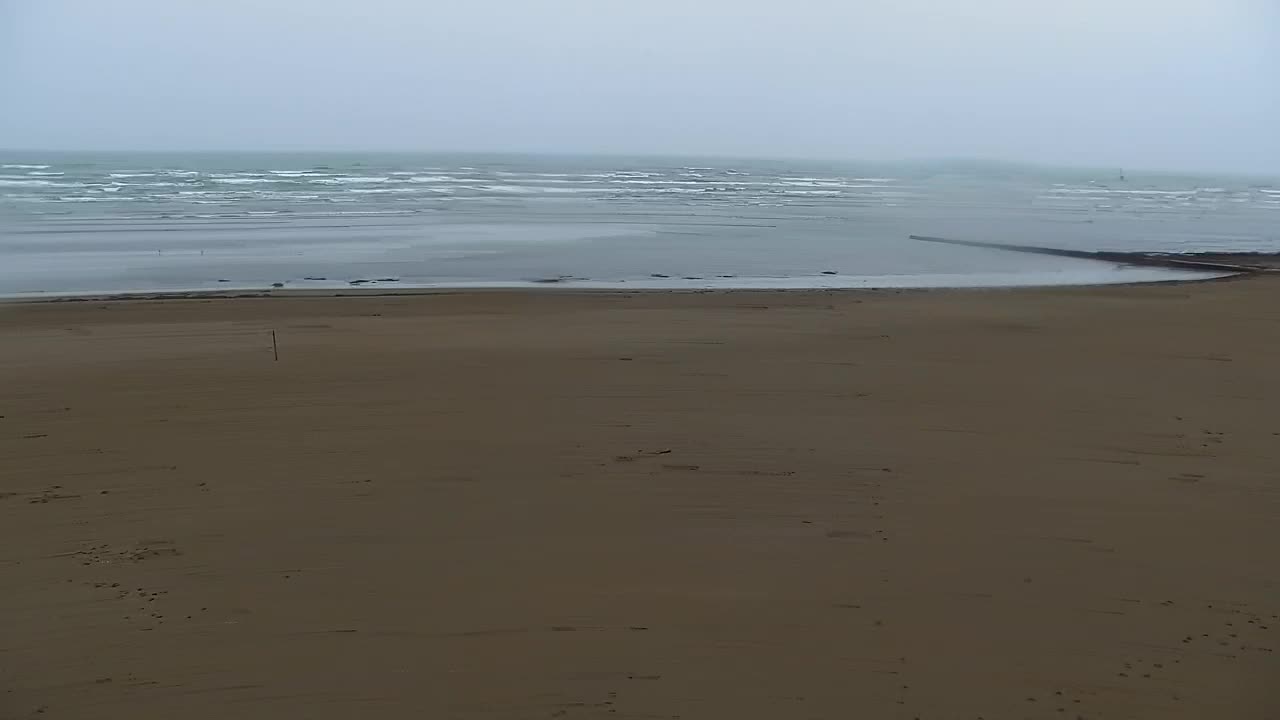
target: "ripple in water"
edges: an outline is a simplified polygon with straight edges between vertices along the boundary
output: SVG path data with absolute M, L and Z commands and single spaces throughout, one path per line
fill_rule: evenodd
M 1280 251 L 1274 219 L 1280 206 L 1280 183 L 1258 178 L 1172 176 L 966 164 L 822 164 L 743 160 L 690 164 L 681 161 L 434 155 L 155 155 L 16 154 L 0 158 L 0 294 L 216 287 L 222 279 L 247 288 L 322 276 L 345 282 L 395 274 L 406 284 L 471 286 L 545 281 L 606 287 L 809 286 L 1008 284 L 1111 281 L 1120 278 L 1113 267 L 971 249 L 921 247 L 905 240 L 912 234 L 1089 250 L 1208 251 Z

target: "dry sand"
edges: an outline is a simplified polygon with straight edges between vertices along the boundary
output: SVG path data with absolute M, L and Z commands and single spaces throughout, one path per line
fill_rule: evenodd
M 1261 278 L 1198 285 L 982 292 L 642 294 L 475 293 L 420 296 L 0 305 L 0 564 L 5 582 L 0 599 L 0 717 L 99 718 L 970 718 L 1278 718 L 1280 707 L 1280 282 Z

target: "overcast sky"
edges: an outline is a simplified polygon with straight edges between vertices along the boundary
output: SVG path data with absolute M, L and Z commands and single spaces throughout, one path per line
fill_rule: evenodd
M 1274 172 L 1280 169 L 1280 0 L 429 0 L 0 0 L 0 147 L 54 149 L 382 149 L 529 151 L 867 158 L 972 157 L 1110 166 Z

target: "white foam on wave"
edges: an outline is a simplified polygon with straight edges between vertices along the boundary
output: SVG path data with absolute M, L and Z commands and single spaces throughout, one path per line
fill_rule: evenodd
M 446 175 L 416 175 L 407 178 L 409 182 L 418 183 L 471 183 L 478 182 L 477 180 L 468 178 L 462 178 Z
M 5 178 L 0 178 L 0 186 L 10 186 L 17 187 L 26 186 L 30 187 L 39 186 L 49 186 L 54 185 L 53 181 L 40 179 L 23 178 L 21 179 L 11 179 L 7 177 Z
M 527 195 L 540 194 L 582 194 L 620 192 L 622 188 L 602 186 L 590 187 L 570 187 L 524 184 L 490 184 L 480 184 L 460 189 L 510 194 L 523 194 Z M 453 188 L 433 187 L 423 189 L 438 192 L 453 192 Z
M 119 179 L 128 178 L 153 177 L 157 174 L 156 173 L 150 172 L 140 172 L 134 173 L 121 172 L 117 173 L 110 173 L 108 177 L 115 178 L 121 178 Z
M 348 211 L 337 210 L 333 211 L 311 211 L 307 213 L 307 217 L 332 217 L 355 216 L 388 216 L 411 215 L 415 212 L 412 210 L 357 210 Z
M 640 179 L 620 178 L 615 180 L 616 183 L 626 185 L 640 185 L 644 186 L 653 185 L 697 186 L 707 185 L 702 181 L 666 179 Z
M 1066 194 L 1095 195 L 1102 194 L 1108 192 L 1104 189 L 1100 188 L 1076 187 L 1056 186 L 1048 191 L 1050 194 Z
M 540 193 L 551 194 L 594 194 L 618 192 L 618 189 L 603 186 L 595 187 L 558 187 L 536 186 L 528 186 L 532 189 Z
M 210 179 L 213 182 L 223 184 L 232 184 L 239 185 L 271 183 L 276 182 L 286 182 L 275 178 L 257 177 L 214 177 Z
M 309 182 L 321 184 L 371 184 L 388 182 L 391 179 L 387 176 L 334 176 L 314 179 Z
M 512 183 L 542 185 L 548 184 L 569 185 L 600 185 L 600 180 L 588 180 L 552 177 L 511 177 L 508 181 Z
M 885 184 L 875 183 L 863 183 L 836 181 L 785 181 L 780 183 L 763 182 L 759 183 L 751 183 L 752 185 L 768 187 L 800 187 L 854 189 L 870 189 L 879 190 L 885 188 Z
M 506 185 L 483 185 L 478 188 L 490 192 L 510 194 L 536 194 L 538 190 L 526 186 Z
M 526 172 L 498 171 L 493 174 L 500 177 L 517 178 L 527 177 L 534 178 L 568 178 L 577 177 L 573 174 L 569 173 Z
M 841 187 L 870 187 L 881 186 L 885 184 L 899 182 L 894 178 L 870 177 L 817 177 L 798 176 L 794 177 L 785 177 L 773 182 L 767 182 L 761 184 L 806 185 Z
M 1096 196 L 1127 196 L 1139 199 L 1147 198 L 1182 197 L 1188 197 L 1194 195 L 1196 191 L 1192 190 L 1129 190 L 1113 189 L 1102 187 L 1063 187 L 1061 188 L 1052 188 L 1047 192 L 1055 194 L 1067 194 Z
M 270 174 L 281 177 L 291 178 L 302 177 L 331 177 L 333 173 L 328 173 L 310 170 L 271 170 Z
M 31 164 L 2 164 L 0 168 L 10 169 L 47 170 L 51 165 Z
M 31 171 L 26 174 L 30 176 L 51 177 L 55 177 L 62 176 L 66 173 L 58 171 Z

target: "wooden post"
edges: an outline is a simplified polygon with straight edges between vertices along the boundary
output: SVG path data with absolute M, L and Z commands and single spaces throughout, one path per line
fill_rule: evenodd
M 274 361 L 278 362 L 279 358 L 278 351 L 278 347 L 276 334 L 276 330 L 272 328 L 271 334 L 273 346 L 273 355 Z

